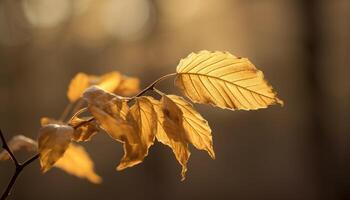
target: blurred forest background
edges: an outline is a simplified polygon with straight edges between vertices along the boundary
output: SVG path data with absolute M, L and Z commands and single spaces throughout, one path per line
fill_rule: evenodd
M 285 102 L 285 107 L 273 106 L 268 109 L 248 112 L 242 111 L 232 112 L 202 105 L 196 106 L 211 125 L 217 159 L 213 162 L 205 152 L 193 151 L 190 159 L 187 180 L 180 182 L 180 168 L 170 149 L 160 144 L 153 146 L 149 155 L 141 165 L 119 172 L 114 169 L 122 155 L 122 145 L 101 133 L 85 146 L 95 162 L 96 170 L 104 179 L 102 185 L 95 185 L 55 169 L 42 176 L 37 162 L 26 169 L 17 182 L 10 199 L 92 199 L 168 199 L 172 200 L 199 199 L 276 199 L 291 200 L 350 199 L 350 66 L 350 0 L 344 0 L 33 0 L 0 0 L 0 126 L 8 139 L 17 133 L 35 138 L 39 127 L 39 118 L 45 116 L 58 118 L 67 103 L 66 90 L 70 80 L 79 71 L 96 74 L 117 70 L 127 75 L 140 77 L 143 87 L 162 75 L 174 72 L 178 61 L 189 54 L 203 49 L 228 51 L 237 56 L 247 57 L 260 68 Z M 4 189 L 12 173 L 13 167 L 11 162 L 1 162 L 0 167 L 0 189 Z M 161 89 L 170 93 L 178 93 L 170 81 L 161 84 Z M 26 159 L 29 155 L 20 151 L 19 156 Z

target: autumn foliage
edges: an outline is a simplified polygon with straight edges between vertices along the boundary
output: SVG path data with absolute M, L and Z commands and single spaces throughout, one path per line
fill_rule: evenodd
M 94 170 L 94 164 L 85 149 L 77 143 L 90 141 L 94 135 L 106 133 L 114 140 L 123 145 L 124 153 L 116 170 L 123 170 L 138 164 L 142 162 L 149 152 L 149 148 L 157 141 L 171 148 L 182 169 L 180 178 L 184 181 L 190 154 L 189 145 L 193 145 L 196 149 L 206 151 L 211 158 L 215 159 L 211 129 L 208 123 L 185 98 L 171 94 L 167 94 L 157 89 L 156 85 L 166 78 L 175 77 L 175 84 L 188 99 L 195 103 L 209 104 L 220 108 L 232 110 L 254 110 L 267 107 L 274 104 L 279 104 L 283 105 L 283 101 L 278 98 L 276 93 L 264 78 L 263 73 L 259 70 L 246 58 L 237 57 L 227 52 L 216 52 L 202 51 L 198 53 L 193 53 L 180 61 L 174 74 L 170 74 L 162 77 L 140 92 L 138 78 L 128 77 L 117 72 L 113 72 L 100 76 L 78 73 L 72 80 L 68 88 L 67 96 L 70 104 L 60 119 L 42 118 L 37 141 L 31 139 L 24 136 L 16 136 L 8 143 L 11 150 L 16 151 L 23 148 L 38 153 L 42 172 L 46 172 L 54 166 L 78 177 L 86 179 L 94 183 L 100 183 L 102 179 Z M 5 151 L 0 154 L 0 160 L 6 160 L 10 158 Z M 159 98 L 144 95 L 149 91 L 157 93 Z

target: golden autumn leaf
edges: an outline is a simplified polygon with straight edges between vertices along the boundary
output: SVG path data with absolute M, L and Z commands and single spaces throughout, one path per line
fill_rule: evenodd
M 84 90 L 89 87 L 89 78 L 87 74 L 83 73 L 78 73 L 71 81 L 68 88 L 67 95 L 68 99 L 72 102 L 74 102 L 80 98 Z
M 102 180 L 100 176 L 95 173 L 94 168 L 94 164 L 88 154 L 82 146 L 74 144 L 71 143 L 67 149 L 64 154 L 53 166 L 63 170 L 68 173 L 78 177 L 87 179 L 88 180 L 93 183 L 101 183 Z
M 237 57 L 227 52 L 216 52 L 202 51 L 198 53 L 192 53 L 186 58 L 181 60 L 177 67 L 177 73 L 176 84 L 186 96 L 196 103 L 208 103 L 223 108 L 235 110 L 253 110 L 261 108 L 265 108 L 270 105 L 277 104 L 283 105 L 283 101 L 277 98 L 277 94 L 264 78 L 263 73 L 254 66 L 248 59 Z
M 114 93 L 126 96 L 136 94 L 139 90 L 139 81 L 137 78 L 125 76 L 116 71 L 114 71 L 101 76 L 88 75 L 84 73 L 79 73 L 72 79 L 68 88 L 67 96 L 70 101 L 73 102 L 77 101 L 82 95 L 85 90 L 91 86 L 95 85 L 109 92 L 114 92 Z
M 122 76 L 119 72 L 115 71 L 108 73 L 101 76 L 99 76 L 101 77 L 89 75 L 90 81 L 90 85 L 95 85 L 107 91 L 112 92 L 119 86 L 122 80 Z
M 37 143 L 33 140 L 29 138 L 22 135 L 16 135 L 18 136 L 14 136 L 7 144 L 11 151 L 14 152 L 24 149 L 28 151 L 33 152 L 37 151 Z M 8 160 L 10 157 L 7 151 L 5 150 L 3 150 L 0 154 L 0 160 Z
M 190 152 L 188 146 L 188 144 L 185 132 L 183 128 L 181 119 L 182 117 L 182 112 L 173 102 L 166 100 L 162 100 L 165 101 L 165 113 L 169 113 L 167 118 L 165 120 L 163 112 L 162 105 L 159 101 L 154 99 L 151 97 L 145 97 L 150 100 L 153 105 L 155 111 L 157 115 L 157 129 L 156 136 L 157 140 L 171 148 L 176 158 L 182 167 L 181 176 L 184 181 L 187 169 L 187 163 L 190 156 Z
M 207 151 L 211 158 L 215 159 L 215 154 L 213 148 L 213 143 L 212 139 L 211 130 L 207 121 L 194 109 L 192 105 L 179 96 L 173 95 L 167 95 L 165 96 L 175 103 L 178 108 L 182 111 L 183 115 L 183 120 L 182 124 L 186 133 L 188 141 L 199 150 L 203 150 Z M 167 108 L 164 106 L 163 110 Z
M 135 99 L 135 103 L 130 109 L 131 116 L 133 117 L 137 125 L 142 144 L 145 144 L 147 148 L 147 152 L 150 146 L 153 145 L 155 136 L 156 135 L 157 125 L 157 116 L 152 104 L 152 102 L 146 97 L 139 97 Z
M 138 161 L 142 162 L 144 158 L 148 155 L 148 150 L 151 145 L 153 145 L 156 132 L 157 128 L 157 116 L 154 110 L 153 106 L 151 102 L 148 98 L 144 97 L 140 97 L 135 99 L 135 104 L 131 107 L 129 112 L 124 119 L 130 124 L 132 124 L 137 137 L 139 142 L 138 144 L 132 146 L 133 152 L 138 150 L 138 154 L 125 154 L 121 161 L 120 165 L 117 168 L 117 170 L 122 170 L 133 165 L 133 162 Z
M 44 172 L 48 171 L 55 163 L 58 159 L 62 157 L 69 145 L 73 134 L 74 130 L 71 126 L 54 124 L 49 124 L 44 126 L 39 130 L 38 143 L 39 150 L 40 156 L 40 162 L 43 173 Z
M 72 138 L 72 140 L 78 142 L 83 142 L 90 141 L 93 136 L 97 134 L 98 130 L 98 128 L 96 124 L 92 122 L 82 123 L 85 122 L 86 122 L 87 119 L 82 119 L 78 117 L 74 117 L 69 123 L 71 126 L 76 127 L 74 126 L 80 125 L 78 128 L 75 129 Z M 82 125 L 79 124 L 84 124 Z
M 122 79 L 119 85 L 113 92 L 114 93 L 118 95 L 125 96 L 129 96 L 137 94 L 140 90 L 140 82 L 138 78 L 130 77 L 126 76 L 122 76 Z
M 126 100 L 124 100 L 115 95 L 112 94 L 97 87 L 91 87 L 85 91 L 83 95 L 84 99 L 88 102 L 88 108 L 91 113 L 100 124 L 100 127 L 106 131 L 112 138 L 124 144 L 123 146 L 124 150 L 124 155 L 117 169 L 117 170 L 121 170 L 126 168 L 131 167 L 141 162 L 146 155 L 148 153 L 142 144 L 140 136 L 138 132 L 138 126 L 132 115 L 130 114 L 128 104 L 127 106 Z

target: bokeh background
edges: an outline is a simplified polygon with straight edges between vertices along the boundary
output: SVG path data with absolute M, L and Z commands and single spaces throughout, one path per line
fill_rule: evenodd
M 168 199 L 172 200 L 199 199 L 242 199 L 246 200 L 263 199 L 289 200 L 350 199 L 350 78 L 350 27 L 348 23 L 350 16 L 350 0 L 0 0 L 0 126 L 7 138 L 19 133 L 35 138 L 39 127 L 39 120 L 41 116 L 58 117 L 67 103 L 66 90 L 70 80 L 79 71 L 96 74 L 117 70 L 127 75 L 139 77 L 145 86 L 162 75 L 174 72 L 179 59 L 202 49 L 228 51 L 238 56 L 247 57 L 260 68 L 285 102 L 285 107 L 274 106 L 268 109 L 248 112 L 240 111 L 233 112 L 200 105 L 196 106 L 212 127 L 217 158 L 213 162 L 206 153 L 192 149 L 187 180 L 180 183 L 180 168 L 170 149 L 158 143 L 151 150 L 149 155 L 141 165 L 117 173 L 114 169 L 122 155 L 122 146 L 103 134 L 96 136 L 93 141 L 84 145 L 96 163 L 96 171 L 104 178 L 102 185 L 94 185 L 55 169 L 42 176 L 37 162 L 26 169 L 17 182 L 10 199 L 107 199 Z M 0 189 L 4 189 L 12 173 L 13 167 L 11 162 L 1 162 L 0 167 Z M 170 93 L 178 93 L 170 81 L 162 83 L 160 88 Z M 23 159 L 30 156 L 24 152 L 17 154 Z

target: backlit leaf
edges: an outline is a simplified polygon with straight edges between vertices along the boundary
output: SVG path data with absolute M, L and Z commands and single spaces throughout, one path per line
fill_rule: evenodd
M 122 99 L 117 96 L 107 92 L 97 87 L 91 87 L 84 92 L 84 98 L 88 103 L 88 108 L 91 113 L 100 124 L 100 127 L 106 131 L 112 138 L 124 144 L 123 146 L 124 150 L 124 155 L 117 169 L 117 170 L 121 170 L 126 168 L 131 167 L 141 162 L 145 156 L 147 152 L 143 145 L 141 144 L 141 140 L 138 131 L 138 127 L 136 122 L 129 112 L 129 108 L 125 100 Z
M 122 80 L 122 75 L 118 72 L 114 71 L 112 72 L 111 72 L 99 77 L 95 76 L 89 76 L 90 80 L 90 85 L 96 85 L 101 88 L 109 92 L 113 92 L 120 84 Z
M 38 142 L 39 151 L 40 155 L 40 162 L 43 173 L 44 172 L 48 171 L 55 163 L 58 159 L 62 157 L 69 145 L 73 134 L 74 130 L 71 126 L 54 124 L 44 125 L 39 131 Z
M 165 113 L 169 113 L 169 118 L 168 116 L 165 120 L 163 112 L 162 105 L 159 101 L 154 99 L 150 97 L 147 97 L 152 103 L 155 110 L 157 114 L 157 129 L 156 136 L 157 140 L 171 148 L 176 158 L 181 165 L 182 169 L 181 176 L 184 181 L 187 169 L 187 163 L 190 156 L 190 152 L 188 146 L 186 135 L 181 122 L 182 113 L 180 109 L 172 102 L 168 100 L 162 100 L 166 102 L 164 107 Z M 165 99 L 168 97 L 164 97 Z
M 73 144 L 71 143 L 67 149 L 62 157 L 55 163 L 54 167 L 60 168 L 61 169 L 68 173 L 78 177 L 87 179 L 93 183 L 101 183 L 102 180 L 100 176 L 95 173 L 94 168 L 94 164 L 90 157 L 83 147 L 79 145 Z
M 192 105 L 179 96 L 173 95 L 167 95 L 168 98 L 171 99 L 182 112 L 183 114 L 183 126 L 187 136 L 188 141 L 194 145 L 198 149 L 207 151 L 211 158 L 215 159 L 215 154 L 213 148 L 213 143 L 212 139 L 211 130 L 207 121 L 194 109 Z
M 139 81 L 137 78 L 125 76 L 116 71 L 111 72 L 101 76 L 89 75 L 82 73 L 78 73 L 71 81 L 68 90 L 67 94 L 69 101 L 73 102 L 77 101 L 82 95 L 85 90 L 91 86 L 97 86 L 109 92 L 113 92 L 120 95 L 126 96 L 136 94 L 139 90 Z
M 74 102 L 80 98 L 85 89 L 89 87 L 89 78 L 87 74 L 83 73 L 78 73 L 71 81 L 69 86 L 68 88 L 67 95 L 68 99 L 72 102 Z
M 138 133 L 140 137 L 142 145 L 145 145 L 146 151 L 146 155 L 144 156 L 147 156 L 148 152 L 148 148 L 154 143 L 154 139 L 156 134 L 157 126 L 157 116 L 152 104 L 152 102 L 146 97 L 140 97 L 135 99 L 135 103 L 130 109 L 130 113 L 137 125 L 138 131 Z
M 137 94 L 140 90 L 140 82 L 138 78 L 130 77 L 126 76 L 122 76 L 122 79 L 119 85 L 114 92 L 116 94 L 123 96 L 129 96 Z
M 72 140 L 78 142 L 83 142 L 90 141 L 93 136 L 98 133 L 98 128 L 94 122 L 90 122 L 84 123 L 82 122 L 86 122 L 87 119 L 83 119 L 76 117 L 69 122 L 69 124 L 74 127 L 76 127 L 74 126 L 80 125 L 80 126 L 74 130 L 73 137 L 72 135 Z M 84 124 L 82 125 L 79 124 Z
M 15 136 L 10 140 L 7 142 L 8 146 L 12 152 L 14 152 L 24 149 L 28 151 L 33 152 L 37 151 L 37 143 L 33 140 L 29 138 L 22 135 L 18 135 L 16 136 Z M 0 160 L 8 160 L 10 157 L 7 151 L 5 150 L 3 150 L 0 154 Z
M 283 105 L 283 101 L 277 98 L 277 94 L 273 90 L 264 78 L 263 73 L 257 69 L 248 59 L 237 57 L 227 52 L 216 52 L 202 51 L 196 54 L 192 53 L 186 58 L 181 60 L 177 68 L 177 73 L 176 84 L 186 96 L 196 103 L 208 103 L 223 108 L 235 110 L 253 110 L 266 107 L 277 103 Z

